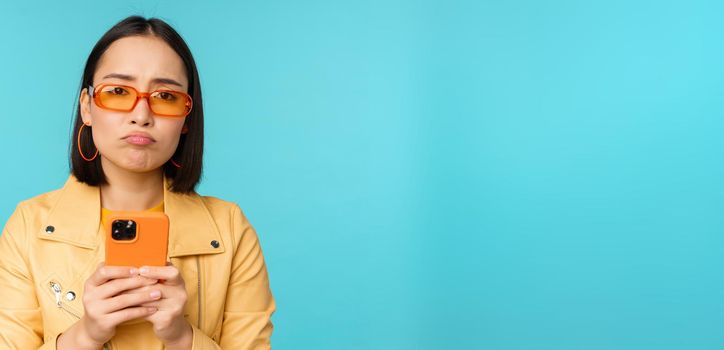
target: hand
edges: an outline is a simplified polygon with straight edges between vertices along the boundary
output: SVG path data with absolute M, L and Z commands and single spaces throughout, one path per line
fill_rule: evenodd
M 64 339 L 66 334 L 62 335 L 58 342 L 59 347 L 62 343 L 73 341 L 77 344 L 98 348 L 114 336 L 117 325 L 126 321 L 151 315 L 157 311 L 156 307 L 140 305 L 160 298 L 149 292 L 132 294 L 125 294 L 124 291 L 136 289 L 157 283 L 156 279 L 138 276 L 138 269 L 127 267 L 105 266 L 102 262 L 97 269 L 86 281 L 84 286 L 83 301 L 85 313 L 69 332 L 69 336 Z
M 140 292 L 144 289 L 157 290 L 161 292 L 161 298 L 155 301 L 147 302 L 140 306 L 158 308 L 156 313 L 146 315 L 144 318 L 152 323 L 156 336 L 169 348 L 191 348 L 193 333 L 191 326 L 184 317 L 184 312 L 187 299 L 187 294 L 184 281 L 178 269 L 169 262 L 166 267 L 148 266 L 141 267 L 139 271 L 141 276 L 153 280 L 158 280 L 158 283 L 151 286 L 140 288 Z

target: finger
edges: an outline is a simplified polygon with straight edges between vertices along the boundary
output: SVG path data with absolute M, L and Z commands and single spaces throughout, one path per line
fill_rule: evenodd
M 120 310 L 126 308 L 139 306 L 141 304 L 161 299 L 161 291 L 152 291 L 147 293 L 130 294 L 120 295 L 114 297 L 106 300 L 103 304 L 100 311 L 104 313 L 109 314 Z
M 125 278 L 133 276 L 138 275 L 138 269 L 133 267 L 111 266 L 106 266 L 100 265 L 94 273 L 88 278 L 88 282 L 92 285 L 97 286 L 101 285 L 110 280 L 120 278 Z
M 159 312 L 169 312 L 174 313 L 183 314 L 185 308 L 181 306 L 173 300 L 169 299 L 162 299 L 160 300 L 143 303 L 136 306 L 156 308 Z
M 183 280 L 177 268 L 171 265 L 171 266 L 160 267 L 158 266 L 144 266 L 139 269 L 140 275 L 145 277 L 152 278 L 160 280 L 164 280 L 164 284 L 177 285 L 182 284 Z
M 105 299 L 119 294 L 124 291 L 155 284 L 156 280 L 138 276 L 124 278 L 111 280 L 98 287 L 97 296 L 101 299 Z
M 129 289 L 122 292 L 119 294 L 134 294 L 148 292 L 153 288 L 162 286 L 160 284 L 156 283 L 157 284 L 152 284 L 143 286 L 133 289 Z
M 153 290 L 160 290 L 164 298 L 168 298 L 176 296 L 186 292 L 185 286 L 179 285 L 173 285 L 163 284 L 159 283 L 154 284 L 137 288 L 132 292 L 134 293 L 141 292 L 145 292 Z M 130 290 L 127 292 L 131 292 Z
M 158 310 L 153 307 L 130 307 L 111 313 L 107 316 L 111 322 L 115 325 L 117 325 L 130 320 L 148 316 L 154 314 Z
M 138 306 L 144 307 L 155 308 L 158 310 L 164 309 L 164 307 L 163 307 L 165 303 L 164 301 L 152 301 L 154 302 L 149 302 L 141 304 Z
M 184 285 L 177 285 L 163 284 L 161 279 L 158 283 L 152 284 L 152 283 L 132 289 L 128 289 L 118 294 L 129 294 L 142 292 L 146 292 L 152 290 L 161 290 L 164 296 L 165 297 L 178 296 L 176 295 L 186 294 L 186 290 Z

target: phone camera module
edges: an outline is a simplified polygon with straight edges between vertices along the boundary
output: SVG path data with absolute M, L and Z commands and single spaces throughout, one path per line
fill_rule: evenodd
M 114 240 L 125 241 L 123 240 L 129 241 L 135 239 L 137 230 L 136 229 L 136 222 L 132 220 L 114 220 L 111 226 L 112 228 L 112 237 Z

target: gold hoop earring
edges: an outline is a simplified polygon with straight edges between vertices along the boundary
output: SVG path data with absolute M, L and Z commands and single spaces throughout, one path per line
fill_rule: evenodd
M 83 123 L 79 129 L 77 139 L 77 146 L 79 153 L 84 160 L 88 162 L 95 160 L 99 152 L 96 146 L 96 153 L 90 158 L 86 157 L 83 152 L 81 148 L 81 140 L 82 130 L 87 125 Z

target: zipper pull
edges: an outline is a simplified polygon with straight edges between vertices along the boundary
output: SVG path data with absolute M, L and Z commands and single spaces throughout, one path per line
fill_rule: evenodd
M 57 307 L 60 308 L 61 306 L 61 294 L 62 290 L 60 285 L 54 281 L 50 281 L 50 286 L 53 291 L 55 295 L 56 303 Z

